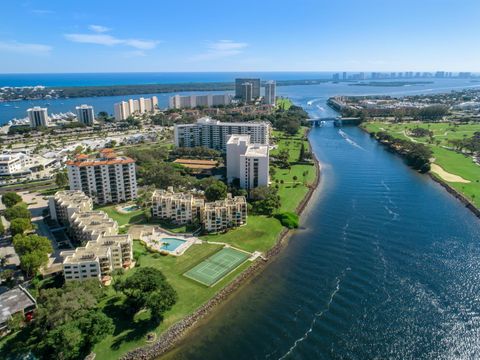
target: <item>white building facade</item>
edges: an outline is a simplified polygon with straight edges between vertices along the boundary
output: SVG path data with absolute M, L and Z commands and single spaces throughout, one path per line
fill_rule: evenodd
M 225 151 L 227 141 L 229 136 L 234 134 L 239 135 L 249 135 L 252 143 L 264 145 L 268 145 L 270 136 L 271 126 L 269 122 L 249 122 L 235 123 L 221 122 L 208 117 L 200 118 L 195 124 L 176 124 L 174 129 L 175 145 L 178 147 L 203 147 Z
M 228 140 L 226 157 L 227 163 L 227 176 L 228 182 L 232 182 L 234 179 L 238 178 L 240 182 L 240 187 L 247 190 L 255 188 L 259 186 L 268 186 L 269 182 L 269 149 L 267 145 L 251 144 L 249 135 L 231 135 Z
M 204 95 L 192 95 L 184 96 L 176 95 L 169 98 L 169 108 L 173 109 L 177 109 L 194 108 L 198 106 L 206 107 L 219 106 L 226 106 L 232 104 L 232 97 L 228 94 L 219 94 L 215 95 L 209 94 Z
M 34 128 L 42 126 L 48 126 L 49 122 L 49 120 L 47 108 L 40 108 L 42 107 L 35 106 L 35 107 L 28 109 L 27 112 L 30 123 L 30 127 Z
M 95 204 L 117 203 L 136 199 L 137 195 L 137 185 L 135 169 L 135 161 L 130 158 L 122 156 L 118 156 L 110 149 L 103 149 L 96 158 L 91 158 L 85 155 L 78 155 L 75 160 L 67 161 L 67 171 L 69 180 L 70 190 L 80 190 L 92 198 Z
M 82 123 L 89 126 L 93 125 L 93 123 L 95 119 L 94 110 L 93 106 L 88 106 L 90 105 L 82 104 L 84 105 L 77 106 L 76 109 L 76 113 L 78 122 Z
M 136 114 L 142 114 L 148 112 L 152 112 L 158 109 L 158 97 L 154 96 L 150 98 L 128 99 L 127 101 L 123 101 L 114 104 L 114 112 L 115 120 L 120 121 L 126 120 L 130 116 Z
M 33 164 L 32 158 L 27 155 L 23 153 L 13 153 L 9 154 L 0 154 L 0 176 L 6 176 L 25 173 L 30 172 L 30 168 Z
M 264 102 L 265 104 L 275 106 L 276 102 L 276 82 L 274 81 L 267 81 L 265 84 L 265 91 Z

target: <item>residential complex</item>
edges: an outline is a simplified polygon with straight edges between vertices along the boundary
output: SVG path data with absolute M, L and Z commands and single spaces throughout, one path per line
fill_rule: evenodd
M 85 104 L 76 107 L 76 113 L 78 122 L 82 123 L 86 125 L 93 125 L 93 123 L 95 119 L 93 106 L 85 105 Z
M 221 106 L 226 106 L 232 104 L 232 97 L 228 94 L 209 94 L 205 95 L 192 95 L 184 96 L 176 95 L 169 98 L 169 108 L 173 109 L 177 109 L 194 108 L 200 106 L 204 107 Z
M 63 267 L 65 280 L 83 280 L 91 278 L 96 278 L 104 282 L 108 281 L 113 270 L 118 269 L 127 268 L 131 266 L 133 257 L 132 246 L 132 241 L 130 235 L 127 234 L 123 235 L 115 235 L 103 236 L 96 240 L 89 241 L 84 247 L 79 247 L 71 251 L 65 251 L 60 254 L 64 257 Z
M 158 97 L 154 96 L 149 98 L 130 99 L 126 101 L 119 102 L 114 104 L 114 112 L 115 120 L 119 121 L 126 120 L 130 116 L 136 114 L 142 114 L 146 112 L 152 112 L 158 108 Z
M 276 102 L 276 82 L 274 81 L 267 81 L 265 84 L 265 90 L 264 103 L 266 104 L 275 106 Z
M 243 196 L 233 197 L 229 193 L 226 199 L 213 202 L 205 202 L 203 198 L 197 198 L 189 193 L 175 193 L 171 187 L 167 190 L 156 190 L 152 196 L 152 215 L 153 217 L 174 222 L 178 224 L 193 223 L 199 220 L 205 232 L 220 232 L 232 227 L 236 227 L 246 224 L 247 218 L 247 205 L 246 200 Z
M 244 85 L 247 84 L 251 84 L 251 97 L 252 99 L 256 99 L 260 98 L 260 79 L 258 78 L 239 78 L 235 79 L 235 97 L 244 101 L 248 100 L 243 96 L 247 95 L 245 93 L 245 88 L 249 86 Z
M 249 135 L 231 135 L 227 142 L 226 160 L 227 162 L 227 179 L 230 182 L 237 178 L 240 180 L 240 187 L 246 189 L 251 189 L 260 186 L 268 186 L 269 180 L 269 150 L 268 145 L 252 144 Z
M 49 198 L 49 208 L 52 221 L 53 220 L 57 220 L 62 225 L 70 225 L 70 220 L 75 212 L 87 212 L 93 210 L 93 204 L 92 199 L 79 190 L 66 190 L 57 192 L 53 197 Z
M 152 196 L 152 217 L 171 221 L 178 224 L 182 224 L 191 223 L 200 220 L 201 211 L 204 206 L 204 200 L 200 198 L 195 198 L 191 193 L 175 193 L 172 187 L 170 187 L 166 190 L 155 190 Z
M 44 126 L 48 126 L 49 122 L 48 111 L 47 113 L 47 108 L 43 108 L 36 106 L 27 110 L 28 118 L 30 123 L 30 127 L 34 128 Z
M 133 257 L 132 250 L 132 240 L 129 234 L 118 235 L 118 224 L 102 211 L 92 211 L 92 201 L 80 191 L 60 191 L 49 199 L 49 205 L 51 217 L 67 227 L 68 232 L 74 241 L 83 245 L 73 250 L 63 251 L 59 254 L 63 257 L 63 269 L 65 280 L 80 280 L 92 278 L 97 278 L 103 282 L 108 281 L 109 277 L 114 269 L 127 268 L 131 266 Z
M 11 176 L 17 174 L 28 173 L 30 172 L 30 168 L 33 164 L 33 160 L 27 155 L 23 153 L 12 153 L 8 154 L 0 154 L 0 176 Z
M 246 224 L 247 218 L 247 203 L 245 197 L 241 196 L 232 197 L 230 193 L 225 200 L 219 200 L 214 202 L 206 203 L 202 213 L 202 221 L 203 227 L 206 232 L 213 233 L 221 232 L 233 227 L 237 227 Z
M 228 136 L 233 134 L 240 135 L 244 134 L 249 135 L 252 143 L 264 145 L 268 145 L 271 128 L 270 122 L 234 122 L 230 123 L 218 121 L 208 117 L 200 118 L 195 124 L 175 124 L 174 134 L 176 147 L 196 147 L 200 146 L 225 151 Z
M 92 198 L 95 204 L 99 204 L 116 203 L 133 200 L 137 197 L 137 186 L 135 170 L 135 161 L 128 157 L 116 155 L 114 151 L 108 148 L 101 150 L 97 157 L 90 157 L 84 154 L 77 155 L 75 160 L 70 160 L 66 162 L 69 181 L 70 190 L 80 190 Z

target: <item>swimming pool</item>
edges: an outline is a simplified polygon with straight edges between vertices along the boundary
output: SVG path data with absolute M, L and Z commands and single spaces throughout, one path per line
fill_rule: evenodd
M 129 205 L 131 206 L 127 206 L 123 208 L 122 207 L 122 211 L 126 212 L 130 212 L 135 211 L 140 209 L 140 207 L 136 205 Z
M 175 251 L 178 247 L 186 242 L 185 240 L 182 240 L 174 238 L 165 238 L 161 240 L 163 244 L 162 244 L 161 248 L 162 250 L 171 251 Z

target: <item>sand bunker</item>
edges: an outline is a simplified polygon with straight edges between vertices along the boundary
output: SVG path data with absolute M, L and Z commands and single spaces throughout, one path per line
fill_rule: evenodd
M 431 171 L 438 175 L 439 176 L 444 180 L 448 182 L 466 183 L 470 183 L 470 181 L 463 178 L 457 175 L 446 172 L 443 168 L 438 165 L 432 162 L 431 167 Z

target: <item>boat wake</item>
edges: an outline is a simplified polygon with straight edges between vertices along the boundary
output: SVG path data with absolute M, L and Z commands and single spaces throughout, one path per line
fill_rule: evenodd
M 348 137 L 348 136 L 344 131 L 340 130 L 338 130 L 338 132 L 347 142 L 353 146 L 358 148 L 364 151 L 367 151 L 364 148 L 359 145 L 354 141 Z
M 315 313 L 310 325 L 306 332 L 299 338 L 295 340 L 293 344 L 285 354 L 277 360 L 282 360 L 288 357 L 295 349 L 300 343 L 307 339 L 309 335 L 313 330 L 314 327 L 317 320 L 321 319 L 324 314 L 330 310 L 330 307 L 337 293 L 339 292 L 342 279 L 345 277 L 346 272 L 352 269 L 349 267 L 343 270 L 341 274 L 336 278 L 336 285 L 333 291 L 330 296 L 329 300 L 325 308 L 319 312 Z

